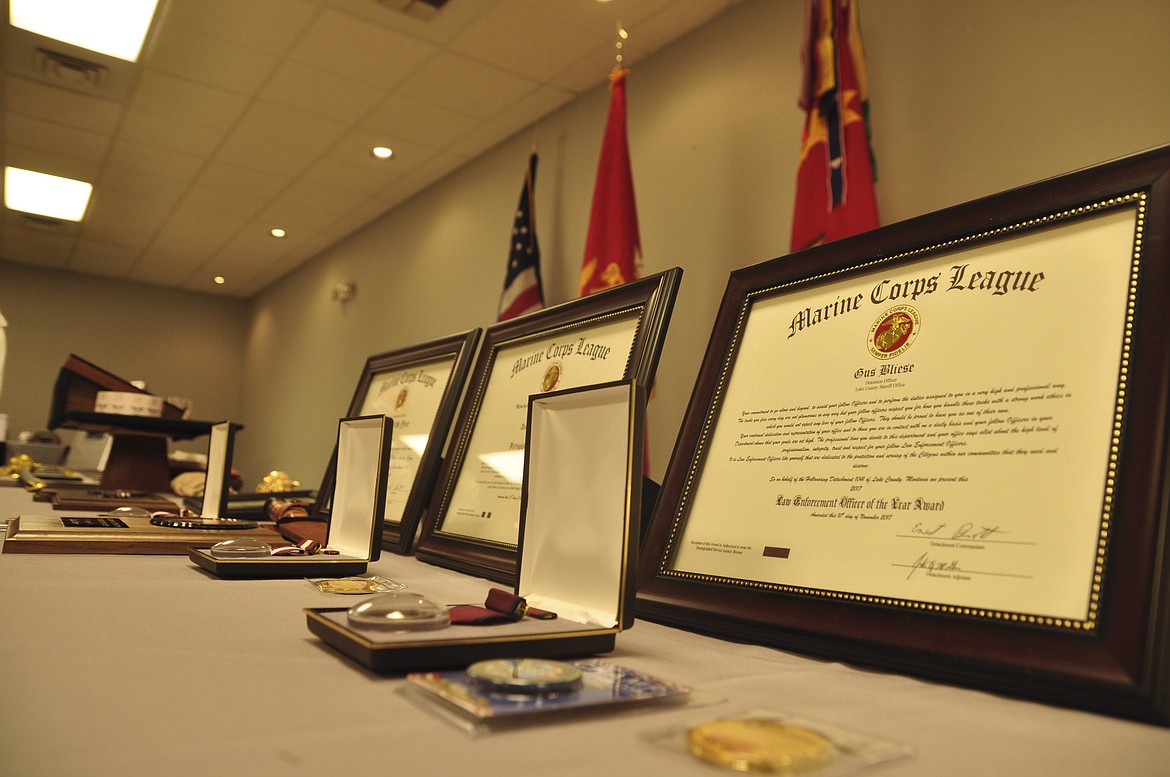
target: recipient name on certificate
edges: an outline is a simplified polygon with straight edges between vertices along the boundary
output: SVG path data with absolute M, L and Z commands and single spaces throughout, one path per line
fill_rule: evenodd
M 673 540 L 668 573 L 765 584 L 799 592 L 937 604 L 973 611 L 1020 613 L 1081 625 L 1095 618 L 1094 580 L 1108 508 L 1107 489 L 1118 408 L 1135 239 L 1135 209 L 1121 208 L 1078 221 L 780 294 L 764 292 L 749 300 L 748 317 L 706 441 L 702 476 L 688 497 L 685 526 Z

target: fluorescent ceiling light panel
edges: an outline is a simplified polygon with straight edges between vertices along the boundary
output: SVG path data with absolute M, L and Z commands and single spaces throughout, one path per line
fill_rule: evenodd
M 107 0 L 100 2 L 93 0 L 10 0 L 10 22 L 13 26 L 90 50 L 133 62 L 137 61 L 159 0 Z
M 82 221 L 93 187 L 90 183 L 12 167 L 5 167 L 5 204 L 9 209 L 69 221 Z

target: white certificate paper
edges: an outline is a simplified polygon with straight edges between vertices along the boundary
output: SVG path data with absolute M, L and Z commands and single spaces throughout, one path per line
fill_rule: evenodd
M 458 477 L 440 527 L 442 533 L 473 537 L 483 541 L 515 546 L 518 538 L 528 401 L 530 395 L 623 379 L 626 373 L 640 320 L 638 310 L 626 313 L 501 345 L 494 354 L 489 376 L 470 437 L 462 454 Z
M 401 523 L 408 498 L 419 468 L 421 458 L 429 442 L 429 436 L 455 363 L 455 356 L 450 356 L 377 372 L 373 374 L 358 415 L 384 414 L 393 420 L 393 429 L 386 497 L 385 523 Z
M 1119 433 L 1137 211 L 1128 207 L 842 279 L 752 298 L 739 348 L 703 445 L 702 476 L 685 497 L 686 520 L 672 538 L 667 573 L 768 586 L 801 593 L 1083 628 L 1094 620 L 1111 496 L 1112 448 Z

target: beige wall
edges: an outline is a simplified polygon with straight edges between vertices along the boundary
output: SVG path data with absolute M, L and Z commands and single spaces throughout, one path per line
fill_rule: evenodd
M 233 415 L 247 426 L 238 441 L 236 462 L 250 482 L 276 467 L 316 485 L 328 459 L 338 417 L 346 409 L 366 356 L 494 321 L 512 217 L 528 153 L 535 139 L 541 156 L 535 203 L 548 298 L 555 303 L 574 297 L 608 96 L 601 86 L 486 154 L 238 307 L 222 300 L 135 288 L 128 296 L 106 281 L 30 277 L 25 269 L 14 287 L 0 266 L 0 307 L 11 323 L 9 369 L 0 409 L 32 423 L 47 414 L 47 400 L 19 404 L 13 394 L 46 391 L 63 357 L 72 350 L 129 377 L 146 377 L 159 391 L 192 395 L 198 417 Z M 889 223 L 1170 141 L 1170 60 L 1160 39 L 1170 27 L 1170 4 L 1164 1 L 1026 0 L 862 0 L 879 177 L 879 207 Z M 745 0 L 688 37 L 635 66 L 628 81 L 629 136 L 647 274 L 679 264 L 685 272 L 650 411 L 652 470 L 659 479 L 666 466 L 729 271 L 786 253 L 802 115 L 796 107 L 802 3 L 795 0 Z M 22 319 L 33 316 L 53 323 L 40 330 L 37 348 L 51 354 L 34 371 L 22 364 Z M 131 299 L 147 314 L 132 321 L 102 319 L 90 289 L 102 300 Z M 187 351 L 167 344 L 172 317 L 192 327 Z M 344 306 L 330 300 L 332 287 L 344 280 L 357 282 L 357 296 Z M 150 351 L 126 343 L 123 331 L 150 331 Z
M 165 289 L 0 261 L 0 309 L 6 319 L 8 349 L 3 387 L 0 397 L 0 413 L 9 414 L 9 436 L 13 438 L 21 431 L 45 430 L 49 414 L 51 393 L 59 371 L 71 352 L 128 380 L 143 379 L 154 393 L 192 398 L 194 419 L 219 420 L 241 416 L 243 341 L 247 302 Z M 178 446 L 189 450 L 206 448 L 206 438 Z
M 932 0 L 869 0 L 862 5 L 880 180 L 878 196 L 884 222 L 899 220 L 1170 141 L 1170 79 L 1170 61 L 1159 38 L 1170 26 L 1170 2 L 1148 0 L 1122 3 L 983 0 L 947 4 Z M 548 298 L 556 303 L 574 297 L 608 96 L 600 87 L 454 174 L 256 297 L 247 341 L 245 418 L 249 424 L 238 459 L 248 472 L 279 466 L 315 483 L 325 466 L 338 413 L 344 412 L 366 356 L 478 325 L 491 325 L 504 269 L 507 236 L 527 154 L 535 137 L 541 157 L 535 202 Z M 786 253 L 802 115 L 796 107 L 802 3 L 756 0 L 735 6 L 702 29 L 633 68 L 628 82 L 629 136 L 647 274 L 679 264 L 685 273 L 649 413 L 653 475 L 662 477 L 729 271 Z M 359 294 L 344 307 L 330 301 L 330 290 L 340 280 L 356 281 Z

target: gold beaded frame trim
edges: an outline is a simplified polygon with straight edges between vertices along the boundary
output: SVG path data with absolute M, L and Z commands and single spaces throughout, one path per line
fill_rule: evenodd
M 520 546 L 519 523 L 523 498 L 522 470 L 526 463 L 526 417 L 531 396 L 618 380 L 648 386 L 654 378 L 683 271 L 675 267 L 496 324 L 486 328 L 415 547 L 415 555 L 422 561 L 506 583 L 515 583 Z M 479 466 L 493 468 L 496 473 L 485 478 Z
M 1129 366 L 1148 197 L 1145 191 L 1133 191 L 1001 226 L 926 245 L 867 262 L 774 285 L 747 293 L 737 312 L 732 333 L 721 364 L 711 401 L 707 408 L 672 520 L 658 572 L 663 577 L 834 600 L 1077 632 L 1092 632 L 1098 624 L 1101 591 L 1113 514 L 1114 488 L 1126 402 Z M 906 260 L 915 259 L 1012 236 L 1073 220 L 1123 208 L 1134 209 L 1135 223 L 1126 300 L 1121 350 L 1109 443 L 1109 451 L 1086 618 L 1075 619 L 816 588 L 733 578 L 672 569 L 677 547 L 716 421 L 719 417 L 733 367 L 753 303 L 789 289 Z
M 500 350 L 505 347 L 509 348 L 571 331 L 591 328 L 612 321 L 633 318 L 634 324 L 630 350 L 626 354 L 622 372 L 622 376 L 630 374 L 631 361 L 637 348 L 644 324 L 645 304 L 639 304 L 580 320 L 533 332 L 494 344 L 486 363 L 484 374 L 491 376 Z M 485 380 L 480 382 L 471 401 L 471 413 L 466 428 L 467 432 L 459 438 L 453 455 L 456 471 L 463 461 L 480 413 L 484 396 L 491 381 Z M 479 544 L 515 550 L 515 545 L 501 542 L 486 538 L 444 531 L 442 522 L 438 522 L 434 531 L 435 535 L 471 540 Z M 441 495 L 440 514 L 444 513 L 457 485 L 458 478 L 451 478 L 446 482 Z M 547 389 L 556 388 L 555 383 Z

